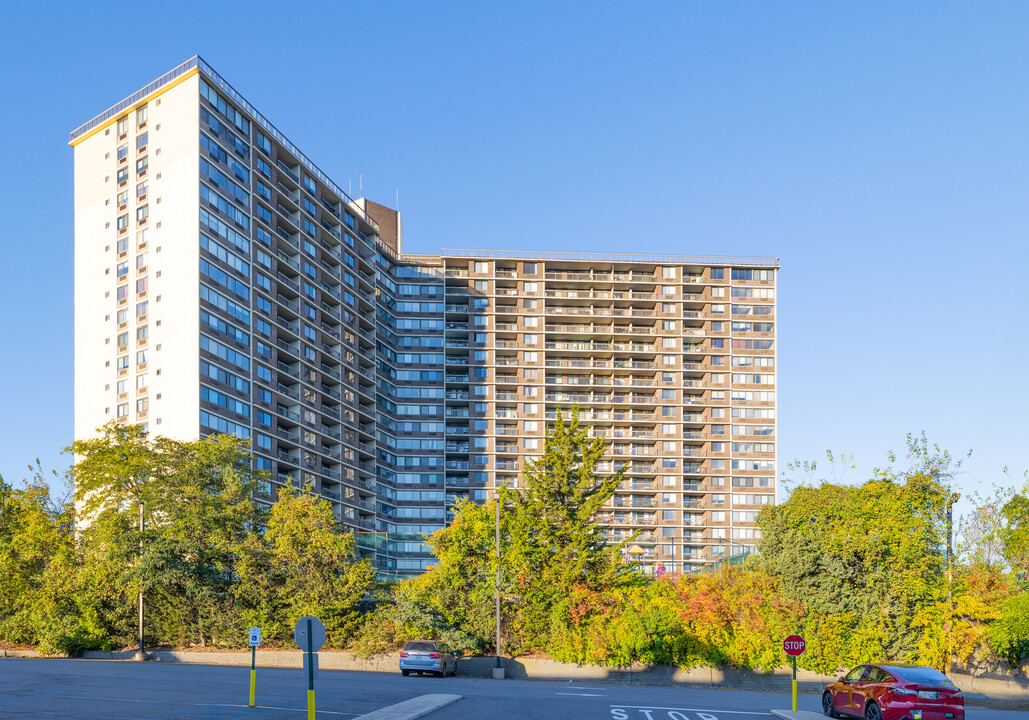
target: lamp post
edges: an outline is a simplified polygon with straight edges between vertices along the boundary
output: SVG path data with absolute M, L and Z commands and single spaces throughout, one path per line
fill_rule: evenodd
M 500 512 L 501 496 L 498 490 L 495 494 L 496 506 L 496 521 L 495 542 L 496 564 L 495 587 L 496 619 L 496 662 L 493 672 L 494 679 L 504 679 L 505 671 L 501 664 L 500 656 L 501 642 L 501 609 L 500 586 L 500 562 L 501 558 L 500 547 Z
M 149 659 L 144 649 L 144 640 L 143 636 L 144 628 L 144 603 L 143 580 L 141 575 L 139 581 L 138 606 L 138 649 L 133 658 L 138 661 L 145 661 Z M 140 563 L 142 566 L 143 556 L 143 536 L 145 528 L 144 511 L 143 501 L 140 501 L 139 512 L 139 551 Z

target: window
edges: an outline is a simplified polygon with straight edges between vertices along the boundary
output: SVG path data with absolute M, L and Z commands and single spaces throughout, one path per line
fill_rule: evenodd
M 538 432 L 538 421 L 524 421 L 523 426 L 525 432 Z
M 661 294 L 667 296 L 676 295 L 676 290 L 675 286 L 667 285 L 661 285 Z
M 523 334 L 523 344 L 528 345 L 533 345 L 537 344 L 538 340 L 538 335 L 534 334 Z
M 524 282 L 523 285 L 523 292 L 528 293 L 533 293 L 537 292 L 537 282 Z
M 524 450 L 534 450 L 538 449 L 539 445 L 539 440 L 536 438 L 525 438 L 524 441 Z
M 118 118 L 117 125 L 117 133 L 119 138 L 127 134 L 128 124 L 128 117 Z
M 117 229 L 120 231 L 127 229 L 128 225 L 128 213 L 121 215 L 117 218 Z
M 143 105 L 137 109 L 136 114 L 136 120 L 137 126 L 142 125 L 146 123 L 148 118 L 148 109 L 147 105 Z
M 525 327 L 538 327 L 539 321 L 539 317 L 527 317 L 529 316 L 523 318 Z
M 144 150 L 146 148 L 148 141 L 148 132 L 144 132 L 137 136 L 137 152 Z
M 474 262 L 474 273 L 487 273 L 489 270 L 489 264 L 486 262 Z
M 137 176 L 141 176 L 147 173 L 148 167 L 148 156 L 144 156 L 136 161 L 136 168 Z
M 145 204 L 137 209 L 136 214 L 136 220 L 137 224 L 143 224 L 147 222 L 149 213 L 148 207 L 149 206 Z
M 662 278 L 676 278 L 676 267 L 662 267 Z
M 148 284 L 148 278 L 144 277 L 138 279 L 136 285 L 136 294 L 143 294 L 147 292 Z
M 724 268 L 710 268 L 710 279 L 724 279 Z
M 669 348 L 675 348 L 677 344 L 676 338 L 662 338 L 662 347 Z
M 523 263 L 523 274 L 536 274 L 537 270 L 536 269 L 536 263 Z
M 117 406 L 117 418 L 123 418 L 128 416 L 128 403 L 122 403 Z
M 136 357 L 137 365 L 145 365 L 147 362 L 147 350 L 139 350 Z
M 484 292 L 489 290 L 489 281 L 485 280 L 475 280 L 474 283 L 474 288 L 476 291 L 480 291 Z
M 120 168 L 117 173 L 117 181 L 119 185 L 127 182 L 129 172 L 128 168 Z
M 538 414 L 538 405 L 534 403 L 523 403 L 523 412 L 527 414 Z
M 128 144 L 126 143 L 118 147 L 117 152 L 117 158 L 118 162 L 122 162 L 123 160 L 127 159 L 128 153 Z
M 523 354 L 523 362 L 528 363 L 534 363 L 538 361 L 538 353 L 535 351 L 524 351 Z
M 117 340 L 117 345 L 121 348 L 128 345 L 128 332 L 123 332 L 118 335 Z

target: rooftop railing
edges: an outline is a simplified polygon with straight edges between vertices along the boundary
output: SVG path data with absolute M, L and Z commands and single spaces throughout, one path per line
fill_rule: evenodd
M 631 254 L 546 251 L 467 249 L 442 248 L 441 255 L 445 257 L 461 257 L 540 260 L 558 260 L 596 262 L 640 262 L 709 265 L 779 267 L 779 258 L 763 257 L 687 255 Z

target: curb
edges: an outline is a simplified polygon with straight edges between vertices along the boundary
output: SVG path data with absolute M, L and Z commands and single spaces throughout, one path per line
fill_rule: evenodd
M 427 694 L 359 716 L 356 720 L 414 720 L 460 700 L 464 696 L 449 694 Z
M 824 720 L 824 717 L 821 713 L 809 711 L 802 711 L 782 710 L 772 709 L 770 712 L 774 715 L 785 720 Z

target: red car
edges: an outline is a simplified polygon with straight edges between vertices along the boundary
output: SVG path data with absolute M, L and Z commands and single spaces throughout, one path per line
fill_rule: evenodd
M 822 699 L 823 714 L 831 718 L 849 716 L 871 720 L 964 720 L 964 697 L 958 688 L 942 673 L 934 669 L 911 664 L 894 663 L 860 665 L 826 687 Z

